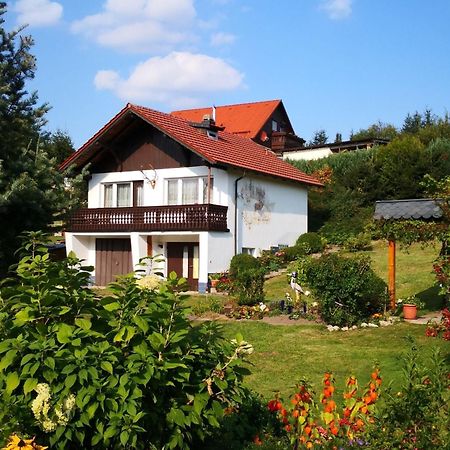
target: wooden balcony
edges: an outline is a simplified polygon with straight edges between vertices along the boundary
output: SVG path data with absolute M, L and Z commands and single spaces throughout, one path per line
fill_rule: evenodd
M 109 208 L 84 208 L 77 211 L 72 215 L 67 228 L 68 232 L 115 232 L 172 231 L 229 231 L 227 227 L 227 207 L 213 204 L 196 204 L 192 205 L 127 207 Z

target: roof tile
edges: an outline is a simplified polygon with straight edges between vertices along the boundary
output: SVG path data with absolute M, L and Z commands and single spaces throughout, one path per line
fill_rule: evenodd
M 280 105 L 281 100 L 272 100 L 267 101 L 220 106 L 215 107 L 216 111 L 216 124 L 225 127 L 227 132 L 237 134 L 245 138 L 255 139 L 257 135 L 276 108 Z M 212 115 L 212 107 L 207 108 L 202 108 L 185 110 L 173 111 L 171 115 L 193 122 L 201 122 L 205 115 Z
M 73 163 L 83 165 L 92 155 L 93 150 L 92 145 L 98 138 L 102 134 L 115 124 L 126 112 L 130 111 L 157 128 L 192 151 L 198 154 L 212 164 L 222 164 L 267 175 L 299 182 L 310 185 L 321 186 L 320 182 L 315 178 L 304 173 L 288 163 L 280 159 L 269 149 L 241 136 L 224 131 L 219 132 L 217 140 L 209 138 L 199 130 L 193 127 L 186 121 L 175 116 L 140 106 L 129 104 L 121 111 L 73 155 L 66 160 L 60 167 L 64 169 Z

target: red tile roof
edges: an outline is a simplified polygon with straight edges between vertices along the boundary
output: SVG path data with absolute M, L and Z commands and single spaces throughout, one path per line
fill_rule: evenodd
M 280 104 L 282 104 L 281 100 L 271 100 L 267 101 L 220 106 L 216 106 L 216 124 L 225 127 L 225 131 L 236 134 L 246 138 L 255 139 L 271 115 Z M 212 115 L 212 107 L 204 108 L 174 111 L 171 114 L 182 119 L 193 122 L 201 122 L 205 115 Z
M 222 164 L 267 175 L 311 185 L 322 186 L 317 179 L 302 172 L 286 162 L 280 159 L 269 149 L 256 143 L 249 139 L 224 131 L 218 133 L 218 140 L 211 139 L 186 121 L 169 114 L 164 113 L 147 108 L 129 104 L 77 151 L 62 163 L 61 170 L 72 164 L 83 166 L 94 154 L 96 150 L 94 144 L 101 135 L 117 124 L 124 115 L 131 112 L 169 136 L 173 139 L 200 156 L 212 164 Z

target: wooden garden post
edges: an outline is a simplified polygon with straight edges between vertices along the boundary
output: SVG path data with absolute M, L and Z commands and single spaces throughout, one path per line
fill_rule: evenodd
M 389 274 L 388 283 L 388 287 L 390 302 L 390 309 L 395 309 L 396 305 L 395 290 L 395 268 L 396 250 L 396 246 L 395 241 L 389 239 L 389 245 L 388 266 Z

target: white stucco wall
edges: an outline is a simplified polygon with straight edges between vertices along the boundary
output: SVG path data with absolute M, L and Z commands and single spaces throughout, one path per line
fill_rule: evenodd
M 327 147 L 322 148 L 306 150 L 293 151 L 289 151 L 283 152 L 282 156 L 284 160 L 291 160 L 295 161 L 300 160 L 314 160 L 326 157 L 332 154 L 331 148 Z
M 243 247 L 255 249 L 256 256 L 263 250 L 282 244 L 290 246 L 294 244 L 299 235 L 307 232 L 307 188 L 299 183 L 292 183 L 280 181 L 266 177 L 253 177 L 245 177 L 239 181 L 238 194 L 238 225 L 237 230 L 239 252 Z

